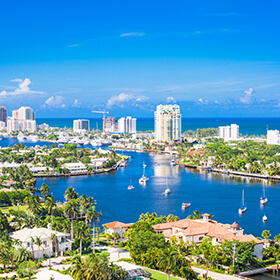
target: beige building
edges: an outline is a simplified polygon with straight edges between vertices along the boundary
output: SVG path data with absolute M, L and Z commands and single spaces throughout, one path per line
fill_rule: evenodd
M 155 124 L 154 122 L 155 130 L 155 139 L 158 141 L 171 141 L 176 140 L 180 141 L 181 139 L 181 117 L 180 108 L 179 106 L 174 104 L 175 105 L 158 105 L 156 110 L 154 114 L 154 118 Z

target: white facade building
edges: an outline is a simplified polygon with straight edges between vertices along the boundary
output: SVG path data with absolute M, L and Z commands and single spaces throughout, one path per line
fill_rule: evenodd
M 2 130 L 6 130 L 6 123 L 2 121 L 0 121 L 0 132 Z
M 35 120 L 35 114 L 32 108 L 28 107 L 21 107 L 17 110 L 12 111 L 12 116 L 14 119 L 27 120 Z
M 118 120 L 118 131 L 121 133 L 130 133 L 135 134 L 136 132 L 136 123 L 137 119 L 129 116 L 125 118 L 123 117 Z
M 35 132 L 36 130 L 36 121 L 34 120 L 22 120 L 20 119 L 8 118 L 7 125 L 7 132 L 9 133 L 17 131 L 22 131 Z
M 229 125 L 231 126 L 219 126 L 219 138 L 223 138 L 226 141 L 238 140 L 239 136 L 239 125 L 233 124 Z
M 157 109 L 154 113 L 155 138 L 158 141 L 166 141 L 181 140 L 181 117 L 180 108 L 179 106 L 174 104 L 175 105 L 159 105 L 158 104 Z
M 77 119 L 79 120 L 74 120 L 73 123 L 73 128 L 74 132 L 89 131 L 90 127 L 90 121 L 85 119 Z
M 38 259 L 39 258 L 43 258 L 44 254 L 51 256 L 55 251 L 55 244 L 51 240 L 52 234 L 55 234 L 58 240 L 57 245 L 57 252 L 65 252 L 69 249 L 71 249 L 72 242 L 67 234 L 52 230 L 49 223 L 48 228 L 26 228 L 11 233 L 10 235 L 13 239 L 17 239 L 22 242 L 22 246 L 28 249 L 31 253 L 34 252 L 34 258 Z M 43 243 L 41 247 L 39 247 L 32 243 L 31 237 L 35 238 L 38 237 L 42 240 Z
M 267 144 L 271 144 L 278 145 L 280 144 L 280 139 L 279 130 L 267 130 Z
M 87 172 L 87 168 L 85 164 L 81 163 L 65 163 L 61 166 L 64 168 L 67 168 L 68 169 L 70 173 L 83 173 Z
M 116 119 L 117 118 L 112 117 L 108 117 L 106 120 L 106 133 L 112 133 L 120 131 L 118 129 L 118 123 Z

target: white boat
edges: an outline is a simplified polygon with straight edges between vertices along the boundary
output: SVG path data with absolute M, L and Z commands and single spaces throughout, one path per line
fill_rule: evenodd
M 38 140 L 38 136 L 36 135 L 30 135 L 26 138 L 29 140 L 33 142 L 37 142 Z
M 143 162 L 143 174 L 141 178 L 140 177 L 139 182 L 140 184 L 144 184 L 149 181 L 149 178 L 145 176 L 145 168 L 146 166 Z
M 190 207 L 191 205 L 191 203 L 182 203 L 182 209 L 185 209 Z
M 56 141 L 59 143 L 68 143 L 68 139 L 65 137 L 61 137 Z
M 238 211 L 240 215 L 245 213 L 247 209 L 246 205 L 245 207 L 244 193 L 244 189 L 243 188 L 242 195 L 242 205 L 239 209 Z
M 265 214 L 262 219 L 264 223 L 265 222 L 266 222 L 268 218 L 267 217 Z
M 133 185 L 129 185 L 128 188 L 128 190 L 130 190 L 134 189 L 134 186 Z
M 17 138 L 19 141 L 23 141 L 27 138 L 22 134 L 24 133 L 20 132 L 19 133 L 17 137 Z
M 91 139 L 90 144 L 95 147 L 97 146 L 101 146 L 102 145 L 100 141 L 96 140 L 92 140 Z
M 167 195 L 172 191 L 168 188 L 167 188 L 164 193 L 165 194 Z
M 176 160 L 174 159 L 172 159 L 170 163 L 171 166 L 175 166 L 176 164 Z
M 126 161 L 122 160 L 119 165 L 121 167 L 126 167 Z
M 265 195 L 265 185 L 263 188 L 263 197 L 260 198 L 260 203 L 262 206 L 266 204 L 267 204 L 268 200 L 266 196 Z

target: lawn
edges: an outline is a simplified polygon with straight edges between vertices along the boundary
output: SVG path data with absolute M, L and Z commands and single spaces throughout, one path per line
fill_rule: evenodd
M 27 206 L 25 205 L 20 206 L 22 205 L 18 206 L 12 206 L 4 207 L 0 207 L 0 210 L 5 213 L 8 213 L 9 209 L 19 210 L 27 212 Z
M 156 272 L 152 270 L 146 268 L 144 269 L 152 273 L 152 277 L 154 277 L 151 279 L 160 280 L 167 280 L 168 278 L 167 279 L 167 274 L 163 274 L 159 272 Z M 175 278 L 171 276 L 170 275 L 170 280 L 177 280 L 180 278 Z

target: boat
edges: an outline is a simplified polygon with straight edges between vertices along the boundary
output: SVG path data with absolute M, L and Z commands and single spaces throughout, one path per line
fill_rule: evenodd
M 24 133 L 20 132 L 19 133 L 17 137 L 17 138 L 19 141 L 23 141 L 27 138 L 22 134 Z
M 190 207 L 191 205 L 191 203 L 182 203 L 182 208 L 185 209 Z
M 263 188 L 263 197 L 260 198 L 260 203 L 262 206 L 266 204 L 267 204 L 268 199 L 267 198 L 265 195 L 265 185 Z
M 266 222 L 268 218 L 267 217 L 265 214 L 262 219 L 264 223 L 265 222 Z
M 149 181 L 149 177 L 148 179 L 145 175 L 145 168 L 146 166 L 143 162 L 143 174 L 141 178 L 139 179 L 139 183 L 142 184 L 146 184 L 147 181 Z
M 176 164 L 176 160 L 174 159 L 172 159 L 170 163 L 171 166 L 175 166 Z
M 245 207 L 244 196 L 244 190 L 243 188 L 242 195 L 242 205 L 239 209 L 238 211 L 240 215 L 245 213 L 247 209 L 246 205 Z
M 30 135 L 26 138 L 29 140 L 33 142 L 37 142 L 38 140 L 38 136 L 36 135 Z
M 128 188 L 128 190 L 130 190 L 134 189 L 134 186 L 133 185 L 129 185 Z
M 167 195 L 168 194 L 171 192 L 169 188 L 167 188 L 164 193 L 165 194 Z

